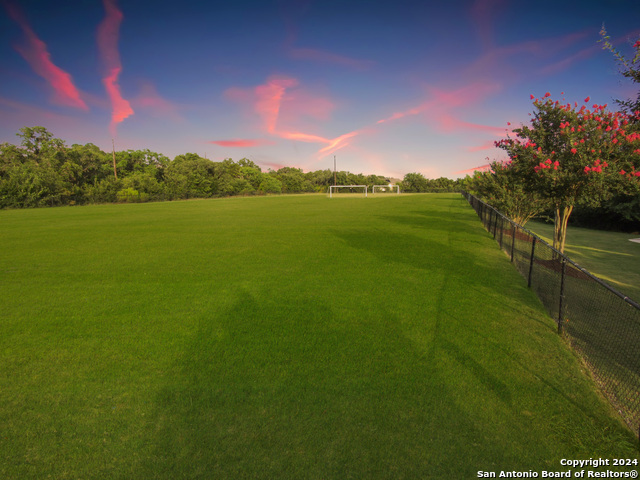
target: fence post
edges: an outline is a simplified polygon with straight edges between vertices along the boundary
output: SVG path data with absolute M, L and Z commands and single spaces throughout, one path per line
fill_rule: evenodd
M 563 255 L 562 260 L 561 276 L 560 293 L 559 303 L 558 324 L 558 334 L 561 334 L 563 329 L 563 305 L 565 284 L 566 268 L 566 259 Z
M 495 210 L 492 208 L 492 209 L 488 211 L 492 213 L 489 217 L 489 225 L 487 225 L 490 235 L 492 232 L 494 241 L 496 238 L 495 219 L 497 214 Z
M 494 215 L 493 234 L 494 240 L 496 239 L 497 233 L 497 225 L 499 216 L 498 212 L 494 209 L 493 210 Z
M 501 250 L 503 246 L 504 225 L 504 221 L 502 217 L 500 217 L 500 241 L 499 243 L 500 245 Z
M 514 258 L 514 253 L 515 241 L 516 231 L 516 227 L 517 226 L 513 225 L 512 236 L 512 240 L 511 253 L 510 258 L 511 256 L 511 261 L 513 264 Z
M 528 277 L 528 285 L 529 289 L 531 287 L 532 275 L 533 266 L 534 260 L 535 249 L 536 241 L 536 237 L 533 237 L 533 238 L 530 261 L 530 267 Z

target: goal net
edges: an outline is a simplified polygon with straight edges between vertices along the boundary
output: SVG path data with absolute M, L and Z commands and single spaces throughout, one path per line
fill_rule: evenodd
M 365 185 L 338 185 L 336 186 L 330 186 L 329 190 L 330 198 L 331 198 L 337 194 L 360 194 L 367 198 L 367 193 L 368 187 Z
M 387 194 L 391 193 L 400 194 L 400 189 L 399 185 L 375 185 L 374 184 L 372 193 L 374 194 L 383 193 L 387 193 Z

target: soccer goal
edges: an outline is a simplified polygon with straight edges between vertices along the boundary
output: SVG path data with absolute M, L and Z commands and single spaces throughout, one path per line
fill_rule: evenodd
M 367 197 L 367 193 L 368 187 L 365 185 L 333 185 L 335 186 L 330 186 L 329 190 L 330 198 L 332 198 L 334 194 L 341 193 L 364 194 L 364 197 Z
M 396 194 L 400 194 L 400 189 L 399 185 L 375 185 L 374 184 L 372 193 L 374 194 L 379 193 L 392 193 L 395 191 Z

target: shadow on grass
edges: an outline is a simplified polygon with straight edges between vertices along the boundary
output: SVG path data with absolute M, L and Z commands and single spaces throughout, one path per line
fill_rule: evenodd
M 413 212 L 413 215 L 376 215 L 378 219 L 416 228 L 425 229 L 431 231 L 435 230 L 448 232 L 454 230 L 459 233 L 477 234 L 477 230 L 468 222 L 457 220 L 449 215 L 444 213 L 424 212 Z
M 481 461 L 515 463 L 510 447 L 494 441 L 483 442 L 489 426 L 461 407 L 457 384 L 441 367 L 438 358 L 448 356 L 508 404 L 512 401 L 507 384 L 440 335 L 445 331 L 430 321 L 423 327 L 434 331 L 431 345 L 417 346 L 408 336 L 397 316 L 390 312 L 380 312 L 373 318 L 365 314 L 360 322 L 337 320 L 326 305 L 306 299 L 297 305 L 279 305 L 274 299 L 258 299 L 242 291 L 226 310 L 201 322 L 158 397 L 153 430 L 148 433 L 152 454 L 141 466 L 140 478 L 369 478 L 392 477 L 420 478 L 431 475 L 442 478 L 458 474 L 469 477 Z M 452 461 L 461 454 L 477 459 L 475 464 Z
M 336 229 L 331 232 L 346 243 L 349 247 L 366 251 L 379 259 L 382 265 L 393 263 L 402 263 L 415 268 L 430 271 L 436 271 L 465 276 L 469 276 L 478 258 L 458 249 L 451 248 L 446 244 L 410 234 L 403 234 L 381 231 L 366 231 L 358 230 Z
M 472 478 L 478 470 L 525 469 L 555 465 L 564 454 L 590 456 L 597 446 L 579 427 L 580 421 L 593 415 L 581 399 L 582 390 L 559 391 L 551 373 L 540 374 L 535 367 L 510 358 L 511 353 L 500 348 L 500 333 L 485 334 L 456 312 L 456 299 L 450 294 L 458 288 L 455 270 L 473 263 L 471 255 L 457 252 L 441 253 L 442 245 L 409 235 L 372 234 L 345 230 L 334 233 L 352 247 L 366 250 L 381 259 L 406 263 L 421 269 L 438 269 L 444 273 L 435 300 L 432 317 L 407 319 L 391 311 L 362 312 L 347 319 L 338 318 L 328 301 L 290 296 L 288 301 L 272 297 L 266 290 L 254 295 L 242 290 L 233 293 L 224 307 L 202 318 L 156 398 L 156 409 L 148 436 L 151 454 L 141 465 L 140 478 Z M 541 383 L 528 391 L 519 390 L 523 368 Z M 482 347 L 494 342 L 505 362 L 495 362 Z M 611 428 L 610 418 L 594 419 L 595 427 Z M 558 421 L 567 426 L 567 440 L 558 434 Z M 412 338 L 416 331 L 425 332 L 426 343 Z M 520 412 L 523 400 L 532 413 L 529 417 Z M 558 448 L 559 437 L 570 447 Z M 547 393 L 543 402 L 538 399 L 539 392 Z

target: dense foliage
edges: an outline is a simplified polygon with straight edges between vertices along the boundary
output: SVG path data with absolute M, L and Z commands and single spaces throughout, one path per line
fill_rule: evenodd
M 334 182 L 334 173 L 329 169 L 304 173 L 301 169 L 289 167 L 264 172 L 252 161 L 244 158 L 236 162 L 229 158 L 217 163 L 193 153 L 178 155 L 172 160 L 161 154 L 147 150 L 115 151 L 115 167 L 112 153 L 106 153 L 93 144 L 67 146 L 63 140 L 56 138 L 42 126 L 21 128 L 19 135 L 20 145 L 0 143 L 0 208 L 14 208 L 118 202 L 137 202 L 240 195 L 323 192 Z M 338 185 L 358 184 L 371 186 L 390 183 L 390 179 L 379 175 L 354 174 L 342 171 L 336 174 Z
M 606 105 L 587 106 L 590 97 L 585 98 L 585 104 L 578 108 L 578 104 L 554 102 L 548 92 L 541 100 L 533 97 L 535 110 L 530 124 L 514 129 L 515 138 L 508 137 L 496 143 L 497 147 L 506 151 L 510 160 L 502 165 L 493 164 L 492 172 L 478 175 L 473 183 L 497 208 L 501 208 L 515 219 L 514 205 L 529 205 L 527 215 L 531 215 L 549 208 L 555 215 L 554 247 L 563 252 L 568 220 L 576 206 L 596 208 L 617 198 L 636 198 L 640 191 L 640 124 L 637 120 L 639 113 L 609 112 Z
M 506 151 L 510 161 L 492 163 L 490 172 L 476 173 L 468 184 L 469 189 L 520 223 L 544 211 L 553 213 L 555 226 L 554 246 L 563 252 L 568 220 L 576 209 L 580 225 L 604 228 L 620 227 L 633 231 L 640 223 L 640 90 L 636 99 L 615 101 L 622 111 L 609 111 L 607 105 L 589 104 L 590 98 L 585 98 L 583 106 L 551 100 L 549 92 L 539 99 L 531 95 L 535 109 L 531 124 L 514 129 L 515 138 L 508 137 L 496 143 L 497 147 Z M 614 48 L 603 26 L 601 33 L 603 48 L 612 52 L 621 69 L 621 75 L 640 85 L 640 39 L 633 44 L 634 58 L 629 60 Z
M 431 192 L 439 193 L 454 192 L 458 192 L 464 190 L 465 183 L 465 179 L 461 179 L 453 180 L 448 178 L 442 177 L 435 179 L 428 179 L 419 173 L 409 173 L 405 175 L 404 180 L 400 183 L 400 187 L 403 192 L 412 192 L 416 193 Z
M 491 162 L 489 171 L 477 171 L 468 183 L 468 191 L 478 196 L 515 222 L 524 226 L 529 220 L 544 211 L 546 203 L 539 193 L 534 190 L 529 191 L 521 180 L 524 176 L 520 164 L 496 162 Z

